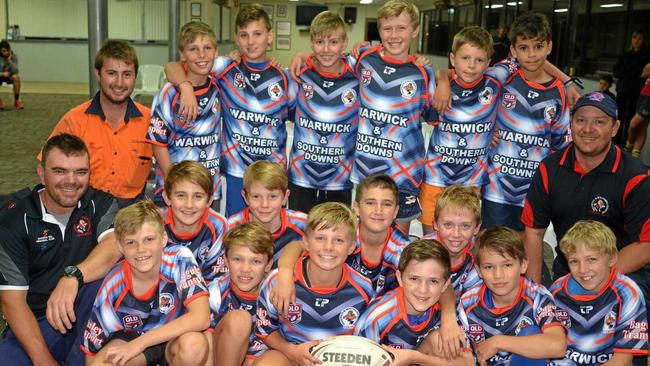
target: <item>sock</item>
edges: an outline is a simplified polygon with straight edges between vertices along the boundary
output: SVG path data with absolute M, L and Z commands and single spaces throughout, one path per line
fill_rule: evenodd
M 631 153 L 632 155 L 633 156 L 637 158 L 641 157 L 640 156 L 640 151 L 635 149 L 633 149 Z
M 634 149 L 633 148 L 633 143 L 629 141 L 626 141 L 625 148 L 625 149 L 630 150 Z
M 20 94 L 14 94 L 14 97 L 16 101 L 20 99 Z

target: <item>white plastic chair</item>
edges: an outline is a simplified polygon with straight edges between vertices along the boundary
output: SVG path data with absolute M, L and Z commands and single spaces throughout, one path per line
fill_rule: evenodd
M 135 99 L 141 95 L 155 95 L 160 89 L 166 79 L 163 66 L 151 64 L 139 66 L 138 73 L 138 78 L 141 82 L 135 84 L 141 87 L 133 89 L 132 98 Z

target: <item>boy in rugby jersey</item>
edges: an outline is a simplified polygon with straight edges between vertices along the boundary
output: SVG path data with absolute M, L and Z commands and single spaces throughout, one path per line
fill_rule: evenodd
M 210 73 L 213 61 L 217 54 L 216 38 L 211 28 L 206 23 L 193 21 L 184 25 L 179 32 L 178 39 L 180 57 L 187 70 L 187 78 L 180 84 L 166 83 L 154 98 L 147 141 L 153 145 L 153 150 L 156 161 L 156 184 L 154 200 L 158 203 L 162 203 L 162 194 L 165 178 L 174 164 L 187 160 L 197 161 L 209 169 L 213 182 L 211 191 L 213 207 L 218 211 L 221 195 L 219 162 L 221 150 L 221 107 L 218 97 L 218 88 Z M 190 95 L 199 103 L 199 111 L 197 120 L 192 122 L 185 120 L 181 112 L 180 93 L 184 83 L 190 91 Z
M 476 239 L 476 262 L 484 284 L 476 286 L 463 294 L 458 309 L 459 319 L 469 339 L 480 365 L 525 365 L 546 364 L 549 359 L 563 358 L 566 348 L 566 337 L 564 328 L 556 316 L 556 306 L 550 293 L 542 286 L 522 276 L 526 272 L 527 262 L 526 254 L 521 236 L 514 230 L 501 226 L 495 226 L 484 230 Z
M 644 299 L 641 291 L 634 281 L 616 269 L 617 255 L 616 239 L 613 232 L 604 223 L 593 221 L 578 221 L 565 235 L 558 245 L 566 257 L 571 273 L 559 278 L 550 288 L 558 308 L 556 312 L 558 318 L 568 330 L 568 342 L 565 360 L 555 362 L 556 365 L 631 365 L 634 356 L 648 356 L 648 321 Z
M 252 364 L 253 358 L 245 358 L 248 350 L 253 355 L 261 349 L 265 349 L 264 345 L 253 337 L 253 326 L 256 309 L 256 303 L 262 282 L 271 269 L 273 254 L 273 242 L 271 234 L 260 223 L 248 223 L 236 227 L 225 236 L 224 245 L 226 251 L 225 258 L 230 272 L 218 280 L 210 283 L 208 287 L 210 294 L 210 306 L 212 314 L 210 330 L 212 334 L 214 349 L 210 361 L 219 366 L 235 366 Z
M 342 58 L 342 52 L 346 49 L 348 41 L 344 23 L 340 16 L 330 11 L 324 11 L 313 19 L 310 29 L 310 43 L 313 54 L 309 55 L 302 66 L 299 79 L 301 84 L 295 108 L 293 147 L 289 159 L 289 177 L 291 193 L 288 206 L 296 210 L 307 212 L 316 204 L 329 201 L 334 201 L 350 204 L 352 195 L 352 184 L 349 179 L 354 157 L 359 105 L 358 99 L 359 85 L 351 58 Z
M 191 250 L 202 272 L 204 279 L 208 283 L 227 271 L 222 257 L 224 253 L 222 241 L 227 229 L 227 220 L 210 207 L 213 200 L 213 178 L 207 168 L 195 161 L 183 161 L 173 166 L 168 173 L 164 183 L 163 198 L 168 207 L 162 210 L 165 231 L 168 237 L 168 244 L 185 246 Z
M 296 291 L 296 302 L 290 305 L 287 315 L 283 317 L 271 303 L 270 294 L 277 281 L 277 271 L 272 272 L 264 282 L 257 302 L 256 336 L 264 341 L 270 349 L 257 358 L 254 365 L 270 365 L 274 366 L 298 364 L 302 365 L 306 362 L 319 363 L 309 352 L 309 348 L 328 336 L 352 334 L 357 320 L 366 308 L 373 296 L 372 283 L 349 266 L 344 262 L 354 249 L 356 226 L 356 219 L 350 209 L 338 202 L 328 202 L 315 206 L 309 213 L 305 235 L 303 239 L 306 253 L 296 264 L 294 271 Z
M 439 242 L 432 240 L 416 240 L 407 246 L 400 256 L 397 277 L 400 286 L 375 299 L 360 318 L 355 329 L 355 335 L 363 336 L 380 344 L 394 347 L 390 350 L 397 355 L 396 364 L 442 365 L 448 363 L 446 359 L 426 355 L 416 350 L 430 332 L 440 327 L 440 308 L 439 299 L 450 283 L 450 263 L 449 254 Z M 473 360 L 470 353 L 464 353 L 461 364 L 471 364 Z M 395 349 L 413 350 L 402 352 Z
M 206 361 L 208 353 L 208 343 L 202 332 L 209 326 L 210 316 L 207 289 L 199 268 L 190 250 L 181 246 L 166 246 L 167 240 L 161 215 L 153 202 L 146 199 L 121 210 L 115 218 L 115 230 L 119 249 L 125 259 L 114 267 L 105 278 L 95 301 L 92 314 L 87 323 L 81 348 L 86 354 L 86 365 L 122 365 L 127 364 L 148 365 L 165 364 L 198 365 Z
M 530 182 L 541 160 L 552 152 L 560 149 L 568 144 L 569 110 L 565 88 L 560 78 L 551 76 L 545 69 L 546 58 L 552 49 L 551 32 L 549 23 L 543 14 L 528 12 L 517 17 L 511 27 L 511 52 L 517 59 L 520 69 L 508 79 L 507 84 L 503 86 L 496 118 L 499 140 L 495 147 L 488 151 L 488 182 L 482 190 L 483 199 L 482 208 L 483 227 L 488 228 L 495 225 L 505 225 L 517 231 L 523 231 L 524 227 L 520 219 Z
M 297 95 L 297 85 L 288 75 L 287 70 L 270 63 L 266 55 L 267 46 L 274 40 L 274 33 L 269 16 L 260 4 L 244 4 L 235 18 L 235 41 L 241 54 L 241 60 L 237 61 L 227 57 L 215 58 L 211 71 L 216 78 L 219 87 L 223 112 L 223 127 L 221 167 L 226 179 L 226 215 L 230 216 L 245 208 L 245 203 L 240 194 L 246 169 L 253 162 L 259 160 L 269 160 L 286 167 L 286 146 L 287 134 L 285 123 Z M 183 99 L 183 108 L 194 110 L 196 106 L 196 99 L 185 96 L 191 96 L 191 89 L 184 82 L 187 77 L 178 63 L 171 63 L 166 65 L 168 80 L 180 82 Z
M 243 180 L 243 188 L 241 193 L 248 207 L 228 218 L 229 230 L 243 223 L 254 222 L 262 224 L 267 230 L 273 234 L 274 250 L 273 266 L 275 269 L 280 254 L 288 243 L 299 240 L 303 237 L 307 218 L 305 213 L 284 208 L 289 197 L 288 178 L 283 168 L 275 162 L 261 160 L 252 163 L 246 170 Z

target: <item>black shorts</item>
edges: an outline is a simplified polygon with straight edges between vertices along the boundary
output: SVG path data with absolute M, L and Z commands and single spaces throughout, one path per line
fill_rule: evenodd
M 318 204 L 326 202 L 341 202 L 348 206 L 351 206 L 352 193 L 352 189 L 338 190 L 322 190 L 311 188 L 306 188 L 290 183 L 289 186 L 290 191 L 289 202 L 289 209 L 308 213 L 311 208 Z
M 165 356 L 166 342 L 160 344 L 146 348 L 143 352 L 143 354 L 145 357 L 147 366 L 167 366 L 167 361 Z M 128 332 L 120 331 L 112 336 L 110 340 L 118 339 L 124 341 L 129 342 L 139 337 L 142 334 L 135 332 Z
M 650 96 L 641 95 L 638 100 L 636 113 L 647 119 L 648 118 L 650 117 Z
M 13 80 L 9 77 L 0 76 L 0 85 L 2 85 L 4 83 L 9 84 L 13 84 Z

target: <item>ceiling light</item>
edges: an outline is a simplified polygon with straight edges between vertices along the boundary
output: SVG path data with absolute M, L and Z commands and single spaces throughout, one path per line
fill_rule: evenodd
M 507 5 L 510 6 L 522 5 L 524 3 L 521 1 L 517 1 L 519 2 L 508 2 Z
M 600 7 L 605 8 L 609 8 L 620 7 L 625 6 L 621 3 L 610 3 L 608 4 L 604 4 L 600 5 Z
M 505 6 L 502 4 L 492 4 L 494 5 L 489 6 L 491 5 L 486 5 L 485 8 L 491 8 L 493 9 L 502 8 Z
M 568 8 L 558 8 L 560 9 L 555 9 L 554 12 L 557 13 L 563 13 L 568 12 Z
M 360 0 L 360 4 L 370 4 L 374 1 L 372 0 Z

